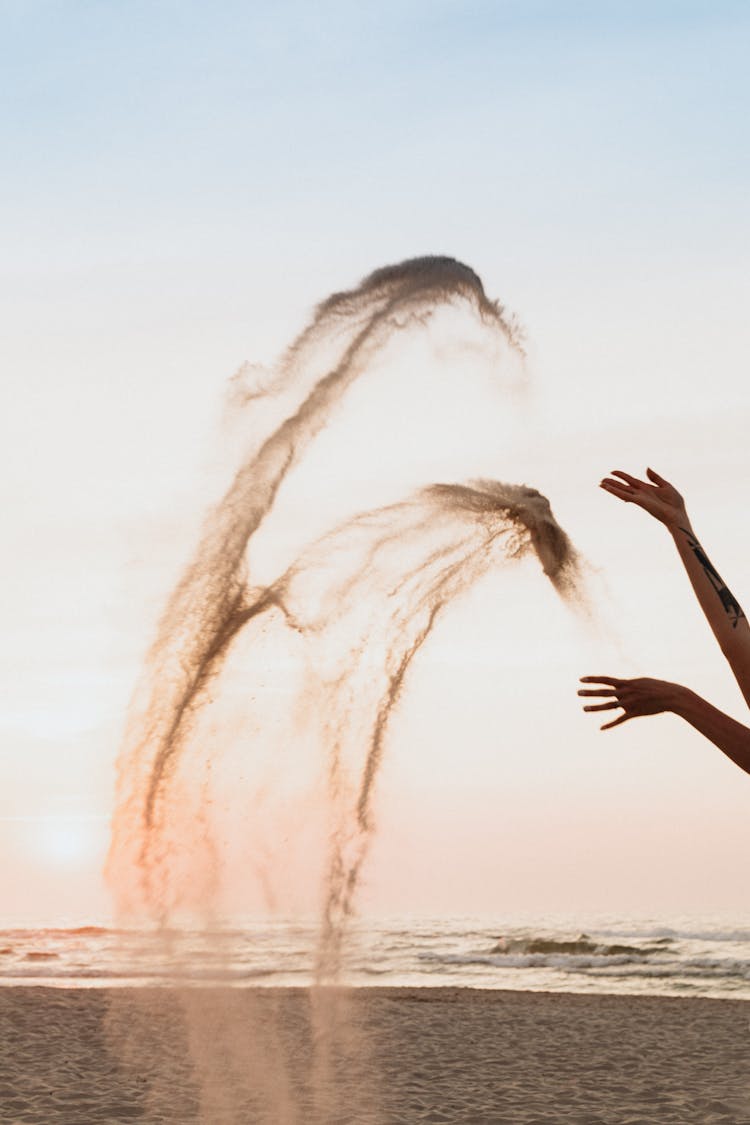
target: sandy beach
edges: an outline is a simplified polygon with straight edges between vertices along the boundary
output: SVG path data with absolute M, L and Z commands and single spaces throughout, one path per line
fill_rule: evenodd
M 750 1125 L 750 1003 L 738 1000 L 597 996 L 443 988 L 354 990 L 337 996 L 337 1028 L 324 1065 L 313 1060 L 310 995 L 304 990 L 227 990 L 65 989 L 8 987 L 0 990 L 0 1121 L 28 1125 L 87 1125 L 136 1121 L 180 1125 L 252 1122 L 473 1123 L 480 1125 L 539 1125 L 561 1121 L 581 1125 Z M 254 1087 L 283 1091 L 272 1105 Z

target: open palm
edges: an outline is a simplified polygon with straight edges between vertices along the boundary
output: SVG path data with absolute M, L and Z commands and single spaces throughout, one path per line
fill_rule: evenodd
M 611 476 L 603 479 L 599 487 L 627 503 L 635 503 L 661 522 L 669 526 L 677 526 L 687 519 L 684 500 L 680 493 L 672 485 L 649 467 L 646 472 L 650 482 L 643 481 L 621 470 L 613 470 Z

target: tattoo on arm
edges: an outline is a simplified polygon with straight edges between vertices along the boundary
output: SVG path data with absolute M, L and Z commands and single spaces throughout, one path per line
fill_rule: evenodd
M 745 617 L 743 610 L 710 561 L 695 536 L 685 528 L 679 528 L 686 535 L 689 546 L 721 601 L 725 611 L 729 617 L 733 628 L 737 626 L 738 622 Z

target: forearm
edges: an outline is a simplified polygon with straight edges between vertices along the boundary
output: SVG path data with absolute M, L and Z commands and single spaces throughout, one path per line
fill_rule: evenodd
M 698 601 L 722 651 L 729 663 L 746 701 L 750 704 L 750 627 L 742 608 L 711 562 L 695 534 L 686 515 L 668 528 L 672 536 Z
M 714 744 L 741 769 L 750 774 L 750 729 L 728 716 L 688 689 L 674 684 L 674 698 L 669 709 L 686 721 Z

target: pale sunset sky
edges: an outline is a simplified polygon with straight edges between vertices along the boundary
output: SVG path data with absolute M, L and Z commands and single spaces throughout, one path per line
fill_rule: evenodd
M 378 791 L 378 828 L 361 905 L 375 913 L 536 915 L 742 918 L 749 898 L 750 779 L 672 715 L 638 720 L 603 735 L 574 694 L 581 674 L 650 675 L 685 683 L 743 722 L 750 718 L 661 527 L 596 488 L 605 472 L 653 466 L 684 492 L 696 532 L 740 602 L 750 604 L 750 527 L 745 504 L 750 473 L 750 147 L 748 143 L 750 8 L 741 2 L 537 2 L 533 0 L 384 0 L 381 4 L 156 0 L 0 0 L 2 75 L 2 411 L 4 550 L 0 798 L 0 924 L 106 921 L 110 904 L 101 874 L 113 801 L 114 767 L 129 697 L 161 606 L 190 552 L 202 514 L 227 477 L 221 414 L 227 381 L 244 360 L 272 363 L 322 298 L 384 264 L 423 254 L 450 254 L 477 270 L 488 292 L 517 314 L 527 333 L 529 394 L 518 397 L 457 348 L 448 363 L 453 383 L 426 462 L 464 479 L 477 472 L 539 487 L 586 560 L 598 622 L 588 627 L 560 603 L 533 561 L 492 573 L 446 615 L 416 663 L 391 736 Z M 445 369 L 445 340 L 431 352 L 425 342 L 397 400 L 356 418 L 358 456 L 396 469 L 398 441 L 419 453 L 425 371 Z M 336 486 L 313 459 L 307 504 Z

